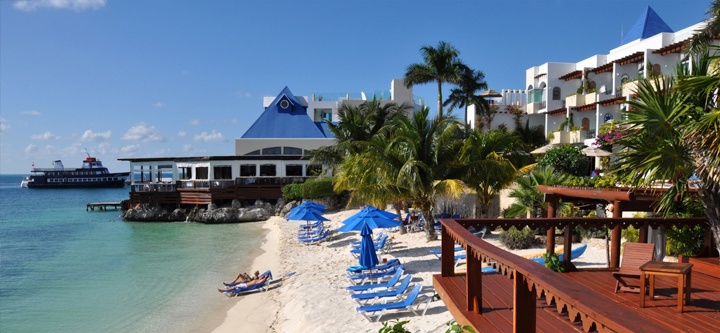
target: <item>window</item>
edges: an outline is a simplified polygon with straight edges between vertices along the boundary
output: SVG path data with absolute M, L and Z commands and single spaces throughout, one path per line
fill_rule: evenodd
M 192 168 L 190 167 L 179 167 L 180 179 L 191 179 L 192 177 Z
M 207 167 L 198 167 L 195 169 L 196 173 L 196 179 L 208 179 L 209 168 Z
M 255 155 L 261 155 L 261 151 L 260 150 L 256 150 L 245 154 L 246 155 L 254 156 Z
M 316 108 L 318 109 L 314 109 L 314 121 L 317 122 L 332 121 L 332 109 L 326 108 Z
M 284 155 L 303 155 L 303 151 L 301 148 L 289 147 L 283 147 Z
M 284 99 L 282 100 L 281 100 L 279 104 L 280 108 L 284 109 L 288 109 L 290 106 L 290 104 L 288 100 Z
M 314 177 L 319 176 L 322 174 L 322 166 L 319 164 L 308 164 L 306 168 L 306 176 L 310 176 Z
M 244 164 L 240 166 L 240 176 L 243 177 L 255 177 L 257 174 L 257 169 L 255 164 Z
M 213 166 L 214 179 L 232 179 L 232 170 L 231 166 L 215 166 L 214 168 Z
M 555 100 L 560 100 L 561 98 L 561 89 L 558 87 L 554 87 L 552 91 L 552 99 Z
M 302 165 L 298 164 L 289 164 L 287 165 L 286 166 L 286 176 L 290 177 L 291 176 L 303 176 L 303 170 Z
M 281 155 L 281 147 L 269 147 L 271 148 L 266 148 L 262 149 L 262 155 Z
M 277 175 L 276 170 L 276 165 L 274 164 L 263 164 L 265 165 L 260 165 L 260 176 L 269 177 L 273 177 Z

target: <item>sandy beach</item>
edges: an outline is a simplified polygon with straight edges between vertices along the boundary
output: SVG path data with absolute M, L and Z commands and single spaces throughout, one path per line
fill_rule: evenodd
M 359 264 L 350 253 L 350 242 L 360 240 L 359 232 L 341 233 L 336 231 L 344 219 L 358 212 L 358 208 L 323 215 L 331 220 L 324 223 L 331 231 L 330 237 L 319 245 L 306 246 L 297 241 L 297 232 L 300 221 L 287 221 L 281 217 L 273 217 L 265 222 L 264 228 L 269 230 L 262 246 L 263 253 L 247 268 L 248 272 L 271 269 L 275 280 L 270 290 L 233 298 L 227 298 L 219 294 L 223 301 L 235 303 L 228 312 L 222 324 L 212 332 L 219 333 L 242 332 L 323 332 L 340 330 L 350 332 L 377 332 L 382 326 L 382 322 L 371 322 L 354 310 L 358 305 L 344 288 L 350 284 L 346 278 L 346 267 Z M 440 240 L 426 242 L 424 232 L 401 234 L 390 231 L 394 246 L 389 254 L 384 254 L 379 258 L 397 258 L 405 265 L 406 273 L 412 274 L 414 283 L 421 283 L 423 287 L 422 295 L 433 296 L 432 275 L 439 272 L 441 262 L 428 250 L 440 248 Z M 443 302 L 438 300 L 430 302 L 425 316 L 415 316 L 406 313 L 398 314 L 392 313 L 384 315 L 380 321 L 410 320 L 405 327 L 413 332 L 443 332 L 447 329 L 446 323 L 452 319 Z M 607 267 L 604 239 L 584 240 L 588 245 L 586 252 L 574 262 L 579 267 Z M 544 246 L 513 252 L 519 255 L 529 255 L 544 252 Z M 488 233 L 484 240 L 499 246 L 498 233 Z M 296 272 L 293 276 L 277 281 L 289 272 Z M 222 286 L 219 280 L 217 288 Z

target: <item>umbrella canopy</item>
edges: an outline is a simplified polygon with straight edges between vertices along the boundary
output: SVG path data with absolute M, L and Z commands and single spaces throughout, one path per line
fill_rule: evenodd
M 361 238 L 361 242 L 359 260 L 359 265 L 371 269 L 377 265 L 379 261 L 377 255 L 372 237 L 372 230 L 368 224 L 364 223 L 360 232 Z
M 387 214 L 398 217 L 394 214 L 386 212 L 383 215 L 382 211 L 376 209 L 375 211 L 369 210 L 362 211 L 350 217 L 343 221 L 344 225 L 337 230 L 344 232 L 355 231 L 360 231 L 365 223 L 372 229 L 379 228 L 392 228 L 400 226 L 401 222 L 390 217 Z
M 329 221 L 329 219 L 323 217 L 321 213 L 311 208 L 306 207 L 288 215 L 285 217 L 289 220 L 306 221 Z
M 292 209 L 301 209 L 305 207 L 308 207 L 313 208 L 324 213 L 326 209 L 326 207 L 324 205 L 316 203 L 309 201 L 305 201 Z
M 597 147 L 587 147 L 582 149 L 582 151 L 585 155 L 589 156 L 598 157 L 602 157 L 609 156 L 613 155 L 613 153 Z
M 400 217 L 396 214 L 382 210 L 373 206 L 366 206 L 361 210 L 357 213 L 350 217 L 348 219 L 352 218 L 356 216 L 360 216 L 365 215 L 369 213 L 377 213 L 382 216 L 387 218 L 394 219 Z

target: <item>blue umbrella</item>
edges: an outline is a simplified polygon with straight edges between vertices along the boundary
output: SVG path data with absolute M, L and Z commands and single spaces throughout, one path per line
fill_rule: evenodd
M 308 213 L 310 211 L 316 214 L 317 215 L 321 215 L 325 212 L 315 208 L 307 206 L 306 206 L 299 209 L 295 209 L 295 208 L 288 213 L 285 217 L 288 220 L 304 220 L 302 217 Z
M 359 265 L 370 269 L 370 275 L 372 278 L 372 268 L 376 266 L 379 261 L 375 250 L 375 246 L 372 237 L 372 230 L 368 224 L 364 223 L 362 228 L 360 232 L 361 237 L 361 241 L 359 261 Z
M 359 212 L 354 215 L 359 215 L 365 213 L 371 213 L 375 212 L 378 213 L 383 216 L 391 219 L 395 219 L 399 217 L 397 214 L 393 214 L 393 213 L 382 210 L 373 206 L 366 206 Z
M 285 217 L 289 220 L 293 220 L 304 221 L 306 222 L 306 230 L 309 235 L 309 221 L 328 221 L 330 220 L 324 217 L 320 213 L 315 210 L 311 208 L 306 207 L 294 213 L 293 217 Z
M 299 210 L 303 208 L 312 208 L 322 213 L 324 213 L 326 209 L 327 208 L 323 205 L 309 201 L 304 201 L 302 203 L 290 210 L 291 212 L 297 210 Z
M 365 211 L 362 211 L 354 215 L 343 221 L 344 225 L 337 230 L 344 232 L 357 231 L 362 229 L 365 222 L 371 229 L 380 228 L 392 228 L 400 226 L 401 222 L 392 218 L 388 217 L 379 210 L 374 211 L 369 210 Z

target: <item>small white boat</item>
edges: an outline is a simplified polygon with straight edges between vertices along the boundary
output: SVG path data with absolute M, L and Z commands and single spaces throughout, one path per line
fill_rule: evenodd
M 25 177 L 21 182 L 20 187 L 23 188 L 27 188 L 28 186 L 29 180 L 30 182 L 30 177 L 28 176 L 29 177 Z

